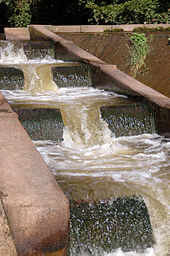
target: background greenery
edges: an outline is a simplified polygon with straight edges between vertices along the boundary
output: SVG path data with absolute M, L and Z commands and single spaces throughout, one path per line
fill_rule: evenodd
M 123 24 L 130 23 L 128 24 L 137 23 L 166 23 L 170 22 L 170 2 L 166 0 L 131 0 L 127 1 L 123 0 L 76 0 L 72 1 L 68 0 L 0 0 L 0 29 L 2 30 L 4 26 L 13 27 L 26 26 L 29 24 L 42 24 L 63 25 L 70 24 L 68 25 L 91 24 Z

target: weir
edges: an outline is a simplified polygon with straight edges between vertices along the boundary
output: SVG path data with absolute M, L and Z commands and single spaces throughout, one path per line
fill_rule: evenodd
M 34 65 L 31 71 L 32 83 L 27 69 L 17 63 L 8 66 L 22 70 L 21 84 L 18 90 L 17 82 L 15 82 L 16 87 L 8 88 L 2 87 L 1 91 L 8 102 L 18 115 L 21 122 L 70 202 L 70 242 L 68 246 L 68 204 L 57 186 L 58 192 L 53 189 L 49 190 L 53 195 L 47 190 L 48 197 L 44 194 L 43 206 L 36 205 L 36 209 L 43 209 L 47 203 L 49 211 L 44 211 L 43 217 L 45 223 L 41 225 L 42 217 L 38 218 L 41 211 L 37 211 L 37 220 L 30 223 L 37 226 L 34 234 L 35 244 L 29 237 L 28 242 L 31 246 L 27 246 L 27 241 L 21 246 L 15 228 L 12 221 L 14 213 L 9 214 L 10 206 L 8 196 L 4 204 L 9 220 L 18 255 L 35 255 L 41 253 L 57 252 L 65 255 L 67 243 L 67 255 L 162 255 L 167 256 L 169 252 L 168 246 L 169 242 L 168 237 L 169 211 L 168 207 L 169 199 L 168 177 L 170 144 L 169 139 L 156 134 L 157 129 L 152 105 L 131 88 L 126 88 L 121 79 L 118 85 L 114 83 L 110 91 L 102 90 L 105 76 L 106 88 L 114 81 L 104 73 L 114 72 L 115 68 L 98 62 L 94 57 L 90 63 L 84 62 L 74 55 L 67 53 L 66 61 L 62 61 L 66 55 L 61 45 L 55 45 L 55 58 L 31 59 L 29 64 Z M 38 172 L 33 168 L 36 177 L 31 183 L 31 173 L 29 179 L 32 187 L 28 186 L 26 192 L 31 188 L 38 192 L 35 186 L 39 187 L 40 197 L 33 202 L 41 201 L 41 193 L 46 187 L 50 188 L 50 184 L 42 183 L 37 185 L 44 176 L 43 172 Z M 29 202 L 25 200 L 26 194 L 23 189 L 18 195 L 23 194 L 20 204 L 24 201 L 22 209 L 29 206 Z M 46 237 L 44 230 L 48 231 L 48 224 L 52 229 L 52 238 Z M 79 69 L 77 75 L 70 76 L 74 67 Z M 70 87 L 62 86 L 62 81 L 67 81 L 73 79 L 69 82 Z M 32 156 L 37 157 L 36 164 L 41 161 L 34 149 Z M 57 199 L 61 205 L 65 202 L 58 214 Z M 26 56 L 24 52 L 23 62 L 29 62 Z M 50 181 L 56 186 L 52 177 L 48 174 Z M 2 63 L 3 69 L 7 68 L 7 63 Z M 79 81 L 83 78 L 84 82 L 79 87 Z M 164 96 L 163 107 L 167 104 Z M 45 83 L 40 80 L 48 77 Z M 31 210 L 30 215 L 34 216 L 35 212 Z M 60 231 L 56 234 L 58 224 Z M 54 224 L 56 217 L 59 222 Z M 37 70 L 37 61 L 40 63 Z M 45 220 L 45 214 L 49 222 Z M 24 219 L 21 224 L 24 226 Z M 44 75 L 47 69 L 47 75 Z M 27 222 L 29 226 L 29 218 Z
M 66 63 L 62 61 L 58 61 L 58 62 L 53 59 L 43 59 L 43 63 L 39 61 L 41 60 L 34 61 L 28 60 L 27 57 L 23 51 L 23 48 L 17 43 L 18 44 L 11 43 L 9 42 L 6 47 L 1 50 L 0 68 L 1 67 L 13 67 L 19 69 L 23 72 L 24 78 L 24 90 L 33 92 L 36 91 L 58 91 L 58 88 L 56 84 L 53 80 L 52 72 L 51 67 L 76 66 L 81 64 L 75 63 Z

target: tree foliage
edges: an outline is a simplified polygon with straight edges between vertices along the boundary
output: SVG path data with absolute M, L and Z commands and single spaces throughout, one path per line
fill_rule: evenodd
M 16 1 L 12 0 L 0 0 L 0 3 L 4 3 L 7 7 L 6 15 L 8 16 L 8 22 L 11 26 L 15 26 L 16 27 L 21 25 L 24 26 L 28 23 L 30 22 L 30 2 L 31 0 Z
M 121 0 L 75 0 L 73 1 L 67 0 L 0 0 L 0 26 L 12 26 L 17 27 L 21 26 L 26 26 L 31 23 L 34 24 L 42 24 L 63 25 L 70 24 L 68 25 L 91 24 L 114 24 L 151 23 L 170 22 L 168 16 L 168 10 L 170 7 L 169 1 L 165 0 L 127 0 L 129 1 Z
M 125 23 L 133 24 L 153 23 L 168 22 L 168 10 L 169 6 L 166 1 L 163 5 L 162 1 L 156 0 L 140 0 L 118 1 L 120 0 L 111 1 L 108 5 L 106 1 L 102 1 L 101 3 L 97 3 L 97 1 L 93 0 L 80 0 L 82 4 L 86 8 L 91 9 L 91 16 L 89 22 L 100 24 L 127 24 Z

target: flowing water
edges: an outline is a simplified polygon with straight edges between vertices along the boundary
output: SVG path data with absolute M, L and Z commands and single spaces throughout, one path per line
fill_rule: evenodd
M 139 104 L 130 102 L 127 97 L 113 93 L 95 89 L 91 87 L 79 87 L 59 88 L 52 78 L 51 65 L 70 65 L 70 64 L 48 58 L 41 60 L 28 60 L 21 48 L 17 56 L 12 49 L 10 55 L 7 49 L 5 56 L 3 48 L 1 55 L 0 65 L 14 67 L 22 70 L 25 79 L 23 89 L 5 90 L 5 87 L 1 91 L 19 115 L 22 122 L 39 151 L 70 201 L 71 208 L 70 255 L 76 255 L 139 256 L 170 256 L 170 211 L 169 207 L 170 199 L 169 179 L 170 161 L 170 140 L 164 138 L 155 133 L 152 114 L 143 110 L 143 104 L 140 109 L 138 118 L 136 108 Z M 43 81 L 44 75 L 39 75 L 39 69 L 43 74 L 47 73 L 48 79 Z M 112 108 L 112 113 L 108 114 L 108 108 Z M 135 109 L 133 113 L 136 117 L 132 117 L 132 109 Z M 55 129 L 59 132 L 54 133 L 51 129 Z M 126 106 L 127 115 L 124 114 Z M 122 108 L 122 112 L 117 111 Z

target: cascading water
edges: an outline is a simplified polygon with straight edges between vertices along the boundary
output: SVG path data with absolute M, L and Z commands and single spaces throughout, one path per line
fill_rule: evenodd
M 38 59 L 34 60 L 30 59 L 28 61 L 27 57 L 24 52 L 23 48 L 18 48 L 19 46 L 18 44 L 8 43 L 6 47 L 0 50 L 0 55 L 1 57 L 0 62 L 0 66 L 5 66 L 17 68 L 21 70 L 23 70 L 22 71 L 24 75 L 24 90 L 31 93 L 35 92 L 52 91 L 58 91 L 58 87 L 54 81 L 53 82 L 53 78 L 51 68 L 57 66 L 76 66 L 79 64 L 77 63 L 65 63 L 64 61 L 58 60 L 58 61 L 51 57 L 47 56 L 46 58 L 42 59 Z
M 101 107 L 128 105 L 129 101 L 126 97 L 112 93 L 99 90 L 89 87 L 62 88 L 58 89 L 52 80 L 51 68 L 54 63 L 64 63 L 48 58 L 49 62 L 42 60 L 34 60 L 28 61 L 23 51 L 14 56 L 7 51 L 7 55 L 3 49 L 1 53 L 0 65 L 17 67 L 27 74 L 24 78 L 27 84 L 23 90 L 1 90 L 11 105 L 21 113 L 20 108 L 32 115 L 33 119 L 39 113 L 39 120 L 34 122 L 34 131 L 42 125 L 42 116 L 48 108 L 45 124 L 48 136 L 42 136 L 36 133 L 37 138 L 33 138 L 39 151 L 64 191 L 70 200 L 72 213 L 71 220 L 71 238 L 70 255 L 102 255 L 113 256 L 117 255 L 132 256 L 138 255 L 149 256 L 170 256 L 170 234 L 168 228 L 170 223 L 169 214 L 170 193 L 168 185 L 170 161 L 170 141 L 156 134 L 151 134 L 153 130 L 153 124 L 148 133 L 142 134 L 147 131 L 141 128 L 144 124 L 139 120 L 136 124 L 140 126 L 140 133 L 133 136 L 124 136 L 116 137 L 114 133 L 115 126 L 109 124 L 111 116 L 107 115 L 104 121 L 101 117 Z M 29 68 L 24 69 L 21 65 L 28 62 L 32 65 L 38 62 L 38 67 L 31 70 L 32 77 L 28 72 Z M 62 120 L 55 125 L 56 111 L 61 111 Z M 64 131 L 52 136 L 51 127 Z M 149 212 L 151 224 L 143 218 L 143 213 L 146 217 Z M 125 117 L 123 121 L 125 126 L 132 120 Z M 52 140 L 56 136 L 60 136 L 58 140 Z M 48 80 L 44 75 L 47 69 Z M 40 76 L 44 81 L 39 82 Z M 147 205 L 148 213 L 144 210 Z M 8 55 L 12 59 L 8 62 Z M 35 78 L 42 71 L 42 75 Z M 130 123 L 129 129 L 134 126 Z M 28 130 L 32 137 L 32 131 Z M 49 119 L 51 114 L 53 118 Z

